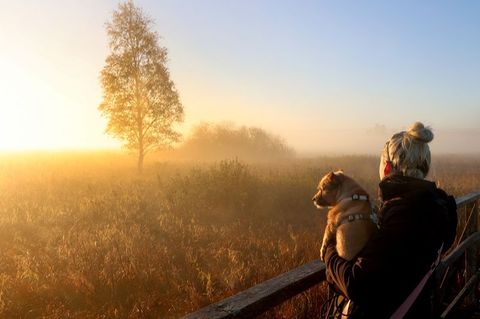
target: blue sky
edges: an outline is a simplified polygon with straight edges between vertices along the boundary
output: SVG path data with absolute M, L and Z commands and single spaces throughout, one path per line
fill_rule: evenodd
M 135 1 L 155 22 L 155 28 L 162 37 L 161 44 L 169 49 L 169 66 L 185 107 L 186 117 L 180 129 L 187 134 L 191 126 L 203 121 L 227 121 L 239 124 L 260 126 L 282 136 L 298 150 L 308 152 L 376 152 L 391 134 L 418 120 L 432 126 L 437 134 L 432 146 L 439 152 L 470 152 L 480 149 L 480 2 L 466 1 L 404 1 L 395 3 L 382 1 L 172 1 Z M 42 101 L 36 109 L 44 119 L 59 115 L 66 120 L 56 126 L 48 121 L 31 121 L 32 126 L 37 125 L 36 144 L 26 143 L 33 138 L 26 134 L 20 144 L 59 147 L 113 147 L 119 145 L 103 134 L 105 123 L 96 108 L 101 99 L 98 77 L 108 51 L 104 24 L 116 7 L 117 1 L 42 1 L 0 2 L 0 36 L 3 40 L 0 49 L 0 57 L 9 72 L 16 74 L 17 86 L 24 85 L 23 78 L 29 77 L 30 87 L 36 84 L 48 86 L 52 93 L 31 100 Z M 32 101 L 26 100 L 16 109 L 30 110 Z M 13 86 L 12 81 L 4 81 L 3 86 Z M 60 130 L 63 138 L 55 141 Z M 9 103 L 3 103 L 4 113 Z M 33 90 L 30 95 L 42 94 Z

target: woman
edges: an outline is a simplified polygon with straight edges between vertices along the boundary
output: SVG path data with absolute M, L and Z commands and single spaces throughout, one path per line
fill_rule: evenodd
M 380 176 L 379 193 L 382 203 L 378 214 L 380 219 L 378 231 L 354 260 L 347 261 L 338 256 L 333 237 L 327 245 L 324 259 L 327 267 L 327 280 L 337 291 L 352 301 L 349 318 L 389 318 L 410 294 L 427 272 L 437 256 L 439 248 L 443 245 L 443 252 L 451 246 L 455 237 L 457 221 L 455 200 L 432 182 L 424 180 L 430 168 L 431 158 L 428 144 L 433 138 L 433 134 L 429 128 L 417 122 L 407 130 L 393 135 L 385 145 L 381 157 L 379 172 Z M 433 287 L 431 279 L 404 318 L 431 318 L 431 294 Z

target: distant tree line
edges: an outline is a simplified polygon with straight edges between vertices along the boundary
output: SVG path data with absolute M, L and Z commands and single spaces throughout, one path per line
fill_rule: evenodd
M 180 157 L 195 159 L 212 160 L 216 160 L 228 158 L 236 158 L 244 160 L 272 160 L 290 158 L 296 155 L 294 151 L 282 138 L 257 127 L 237 126 L 230 124 L 222 124 L 202 123 L 192 129 L 189 137 L 177 148 L 177 152 Z

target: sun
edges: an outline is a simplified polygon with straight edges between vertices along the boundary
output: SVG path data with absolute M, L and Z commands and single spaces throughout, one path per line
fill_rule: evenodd
M 90 93 L 86 92 L 96 91 L 94 87 L 84 85 L 92 82 L 92 77 L 74 77 L 64 72 L 57 66 L 63 64 L 49 61 L 36 61 L 39 63 L 20 63 L 21 59 L 15 60 L 2 57 L 0 52 L 0 151 L 47 150 L 117 149 L 122 143 L 104 134 L 106 123 L 96 109 L 100 98 L 98 92 Z
M 30 67 L 4 59 L 0 59 L 0 69 L 3 73 L 0 77 L 0 86 L 2 94 L 0 98 L 0 151 L 60 149 L 75 147 L 79 139 L 72 141 L 72 134 L 69 130 L 75 123 L 71 120 L 76 116 L 72 112 L 72 103 L 68 98 L 68 93 L 57 86 L 48 72 L 48 68 L 37 65 Z
M 0 86 L 2 94 L 0 97 L 0 150 L 11 150 L 30 149 L 38 146 L 39 129 L 38 125 L 40 118 L 42 94 L 41 89 L 29 73 L 22 67 L 10 61 L 4 59 L 0 59 L 0 69 L 3 73 L 0 77 Z

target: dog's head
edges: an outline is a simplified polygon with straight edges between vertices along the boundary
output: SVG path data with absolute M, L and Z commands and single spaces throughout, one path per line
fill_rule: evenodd
M 317 193 L 313 196 L 312 200 L 314 204 L 317 208 L 322 208 L 328 206 L 336 206 L 337 200 L 341 186 L 344 179 L 343 171 L 340 170 L 335 172 L 331 172 L 325 175 L 320 181 L 317 188 Z

